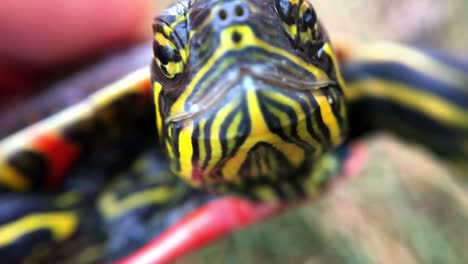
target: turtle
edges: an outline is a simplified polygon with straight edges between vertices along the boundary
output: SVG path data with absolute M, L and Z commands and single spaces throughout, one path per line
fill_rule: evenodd
M 242 226 L 262 220 L 306 199 L 318 197 L 352 172 L 347 164 L 360 154 L 359 146 L 351 143 L 365 133 L 377 129 L 390 130 L 407 139 L 423 144 L 462 170 L 468 160 L 468 64 L 458 58 L 438 51 L 417 49 L 391 43 L 362 45 L 358 47 L 332 44 L 311 2 L 300 0 L 181 0 L 154 18 L 152 45 L 140 47 L 123 56 L 124 61 L 143 53 L 144 67 L 124 75 L 121 79 L 104 87 L 95 84 L 96 78 L 91 78 L 91 90 L 77 91 L 78 85 L 69 82 L 47 91 L 27 111 L 47 118 L 12 133 L 18 127 L 15 123 L 6 127 L 8 136 L 0 141 L 0 256 L 7 262 L 94 262 L 151 263 L 172 261 L 189 250 L 200 247 Z M 28 122 L 15 118 L 21 126 Z

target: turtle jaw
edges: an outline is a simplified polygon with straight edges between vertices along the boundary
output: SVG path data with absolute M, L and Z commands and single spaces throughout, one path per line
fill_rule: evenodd
M 311 80 L 307 82 L 309 90 L 293 82 L 281 82 L 275 77 L 244 71 L 233 85 L 228 85 L 226 91 L 217 95 L 217 99 L 196 107 L 199 112 L 190 112 L 166 119 L 165 132 L 165 144 L 172 161 L 172 170 L 193 185 L 221 189 L 242 186 L 246 179 L 257 179 L 261 182 L 272 182 L 289 177 L 312 165 L 314 160 L 337 142 L 332 142 L 329 129 L 335 129 L 334 133 L 339 133 L 343 125 L 341 121 L 327 116 L 331 124 L 324 124 L 323 115 L 327 110 L 332 111 L 332 105 L 339 103 L 327 94 L 330 90 L 337 92 L 341 91 L 334 82 L 322 83 Z M 294 79 L 283 74 L 283 79 Z

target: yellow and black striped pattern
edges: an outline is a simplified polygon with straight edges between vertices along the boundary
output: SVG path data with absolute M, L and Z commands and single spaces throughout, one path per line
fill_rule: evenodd
M 403 137 L 422 144 L 430 148 L 445 159 L 466 170 L 468 166 L 468 68 L 465 62 L 442 52 L 433 50 L 420 50 L 391 43 L 376 43 L 357 47 L 352 51 L 348 51 L 352 55 L 347 59 L 351 62 L 343 64 L 343 71 L 349 88 L 345 91 L 351 110 L 350 116 L 351 130 L 358 133 L 377 128 L 392 131 Z
M 268 2 L 239 0 L 235 1 L 201 1 L 177 5 L 167 11 L 155 20 L 155 48 L 166 44 L 167 40 L 160 37 L 165 32 L 170 32 L 172 42 L 177 42 L 178 51 L 173 54 L 184 54 L 172 57 L 171 61 L 181 61 L 186 67 L 177 73 L 177 80 L 167 76 L 159 64 L 153 64 L 152 70 L 158 132 L 170 158 L 172 171 L 194 185 L 224 190 L 250 190 L 252 185 L 265 189 L 283 182 L 288 182 L 309 170 L 325 152 L 341 144 L 346 134 L 346 110 L 342 89 L 342 83 L 330 43 L 316 18 L 314 10 L 308 3 L 300 1 L 278 1 L 274 4 Z M 154 51 L 155 61 L 161 60 L 161 52 Z M 298 193 L 302 195 L 304 191 L 300 187 Z M 287 25 L 284 31 L 277 31 Z
M 162 22 L 158 23 L 155 23 L 154 28 L 155 33 L 154 35 L 153 48 L 155 56 L 154 61 L 155 66 L 159 68 L 161 73 L 167 78 L 172 80 L 177 76 L 183 73 L 186 59 L 185 50 L 181 48 L 177 41 L 179 40 L 173 36 L 173 31 L 170 26 L 166 25 Z

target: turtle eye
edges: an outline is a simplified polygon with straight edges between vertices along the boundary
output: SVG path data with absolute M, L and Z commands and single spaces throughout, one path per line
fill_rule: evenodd
M 322 36 L 319 22 L 318 22 L 316 13 L 312 6 L 306 1 L 299 7 L 299 18 L 297 23 L 299 39 L 304 43 L 310 42 L 311 43 L 316 43 L 322 41 Z
M 318 43 L 322 41 L 322 35 L 320 26 L 314 9 L 310 3 L 306 0 L 302 1 L 303 0 L 276 0 L 276 9 L 281 21 L 284 30 L 297 47 L 301 49 L 308 46 Z
M 179 39 L 173 29 L 169 26 L 159 21 L 153 25 L 154 31 L 153 51 L 154 57 L 153 70 L 166 78 L 170 80 L 179 80 L 185 69 L 185 61 L 182 55 L 183 51 L 183 47 L 180 43 Z

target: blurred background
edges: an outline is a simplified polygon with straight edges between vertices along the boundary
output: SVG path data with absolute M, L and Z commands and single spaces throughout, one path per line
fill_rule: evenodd
M 420 146 L 415 146 L 387 134 L 377 134 L 364 139 L 369 149 L 370 160 L 362 175 L 351 182 L 334 190 L 321 200 L 308 203 L 267 222 L 242 231 L 184 259 L 179 263 L 468 263 L 468 186 L 465 178 L 455 176 L 444 163 Z M 435 47 L 465 58 L 468 54 L 468 35 L 465 30 L 468 25 L 468 0 L 329 0 L 325 1 L 313 0 L 316 10 L 333 38 L 350 38 L 362 41 L 389 40 L 420 46 Z M 92 52 L 74 53 L 70 57 L 66 54 L 51 59 L 29 56 L 24 52 L 25 56 L 14 56 L 12 36 L 49 29 L 41 27 L 29 28 L 23 32 L 8 29 L 5 16 L 0 15 L 0 37 L 7 33 L 0 46 L 0 109 L 5 109 L 12 105 L 10 98 L 16 98 L 29 95 L 47 83 L 61 78 L 90 62 L 110 49 L 114 50 L 143 41 L 151 37 L 149 33 L 151 15 L 141 13 L 145 27 L 139 28 L 136 36 L 118 38 L 113 36 L 111 45 L 107 43 L 91 46 Z M 159 2 L 144 0 L 150 13 L 157 12 L 173 1 L 165 0 Z M 124 11 L 111 9 L 96 21 L 105 21 L 116 12 Z M 40 50 L 41 46 L 32 42 L 33 49 Z M 124 36 L 123 31 L 116 30 L 116 36 Z M 13 104 L 21 104 L 20 99 Z

